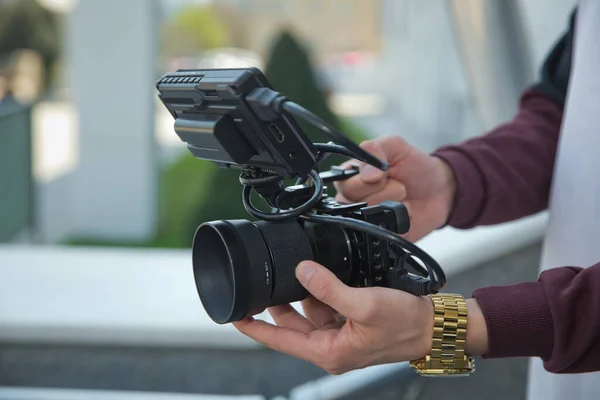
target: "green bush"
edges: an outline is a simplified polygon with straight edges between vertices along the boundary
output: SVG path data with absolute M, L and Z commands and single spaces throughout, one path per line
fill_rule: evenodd
M 158 229 L 156 239 L 154 244 L 159 247 L 190 247 L 197 223 L 194 214 L 200 204 L 207 202 L 212 194 L 211 181 L 217 169 L 216 165 L 207 161 L 200 161 L 188 152 L 183 156 L 164 170 L 161 176 L 160 189 Z

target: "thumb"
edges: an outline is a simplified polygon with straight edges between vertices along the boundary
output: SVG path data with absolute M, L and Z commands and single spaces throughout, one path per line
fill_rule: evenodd
M 296 269 L 296 276 L 300 283 L 310 292 L 313 297 L 336 310 L 347 317 L 353 315 L 356 306 L 353 300 L 353 288 L 346 285 L 335 276 L 331 271 L 319 264 L 311 261 L 302 261 Z
M 360 175 L 362 179 L 365 183 L 377 183 L 385 177 L 385 172 L 371 165 L 365 163 L 361 163 L 360 170 Z M 381 160 L 386 161 L 386 155 L 379 142 L 374 140 L 368 140 L 360 144 L 360 146 L 362 149 L 370 153 Z

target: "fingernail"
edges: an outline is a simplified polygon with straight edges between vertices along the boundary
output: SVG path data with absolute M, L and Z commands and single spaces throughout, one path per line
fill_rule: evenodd
M 376 179 L 380 177 L 381 171 L 372 165 L 366 164 L 361 169 L 360 173 L 363 178 L 370 180 Z
M 307 284 L 314 273 L 315 269 L 314 265 L 310 262 L 301 262 L 298 266 L 296 272 L 297 277 L 299 281 L 303 284 Z

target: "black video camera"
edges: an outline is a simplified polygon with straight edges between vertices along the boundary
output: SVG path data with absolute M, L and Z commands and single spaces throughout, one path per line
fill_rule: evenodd
M 399 236 L 410 229 L 408 212 L 402 203 L 389 201 L 368 207 L 367 203 L 341 204 L 325 194 L 325 184 L 355 176 L 358 172 L 358 164 L 348 168 L 335 167 L 328 171 L 319 172 L 319 164 L 329 155 L 337 153 L 387 171 L 388 165 L 364 150 L 316 116 L 271 88 L 265 76 L 256 68 L 242 69 L 180 70 L 165 75 L 156 82 L 160 99 L 173 117 L 175 131 L 195 157 L 214 162 L 222 168 L 239 168 L 243 204 L 248 213 L 259 221 L 227 220 L 204 222 L 195 232 L 192 249 L 192 262 L 196 286 L 204 308 L 213 321 L 220 324 L 232 322 L 260 313 L 268 307 L 303 300 L 308 294 L 295 277 L 295 268 L 302 260 L 313 260 L 325 266 L 347 285 L 358 287 L 380 286 L 398 289 L 417 295 L 437 293 L 446 282 L 445 274 L 436 261 L 418 247 Z M 317 127 L 331 138 L 331 143 L 312 143 L 302 130 L 295 117 Z M 251 201 L 252 192 L 256 192 L 271 210 L 261 212 Z M 296 179 L 295 185 L 285 187 L 283 180 Z

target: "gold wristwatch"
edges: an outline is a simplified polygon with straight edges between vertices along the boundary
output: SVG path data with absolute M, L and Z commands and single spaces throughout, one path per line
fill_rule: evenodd
M 424 358 L 411 361 L 410 366 L 423 376 L 441 377 L 446 376 L 467 376 L 475 371 L 475 361 L 465 353 L 465 348 L 467 328 L 467 306 L 463 296 L 456 294 L 435 294 L 429 296 L 434 306 L 434 322 L 432 348 L 431 353 Z

